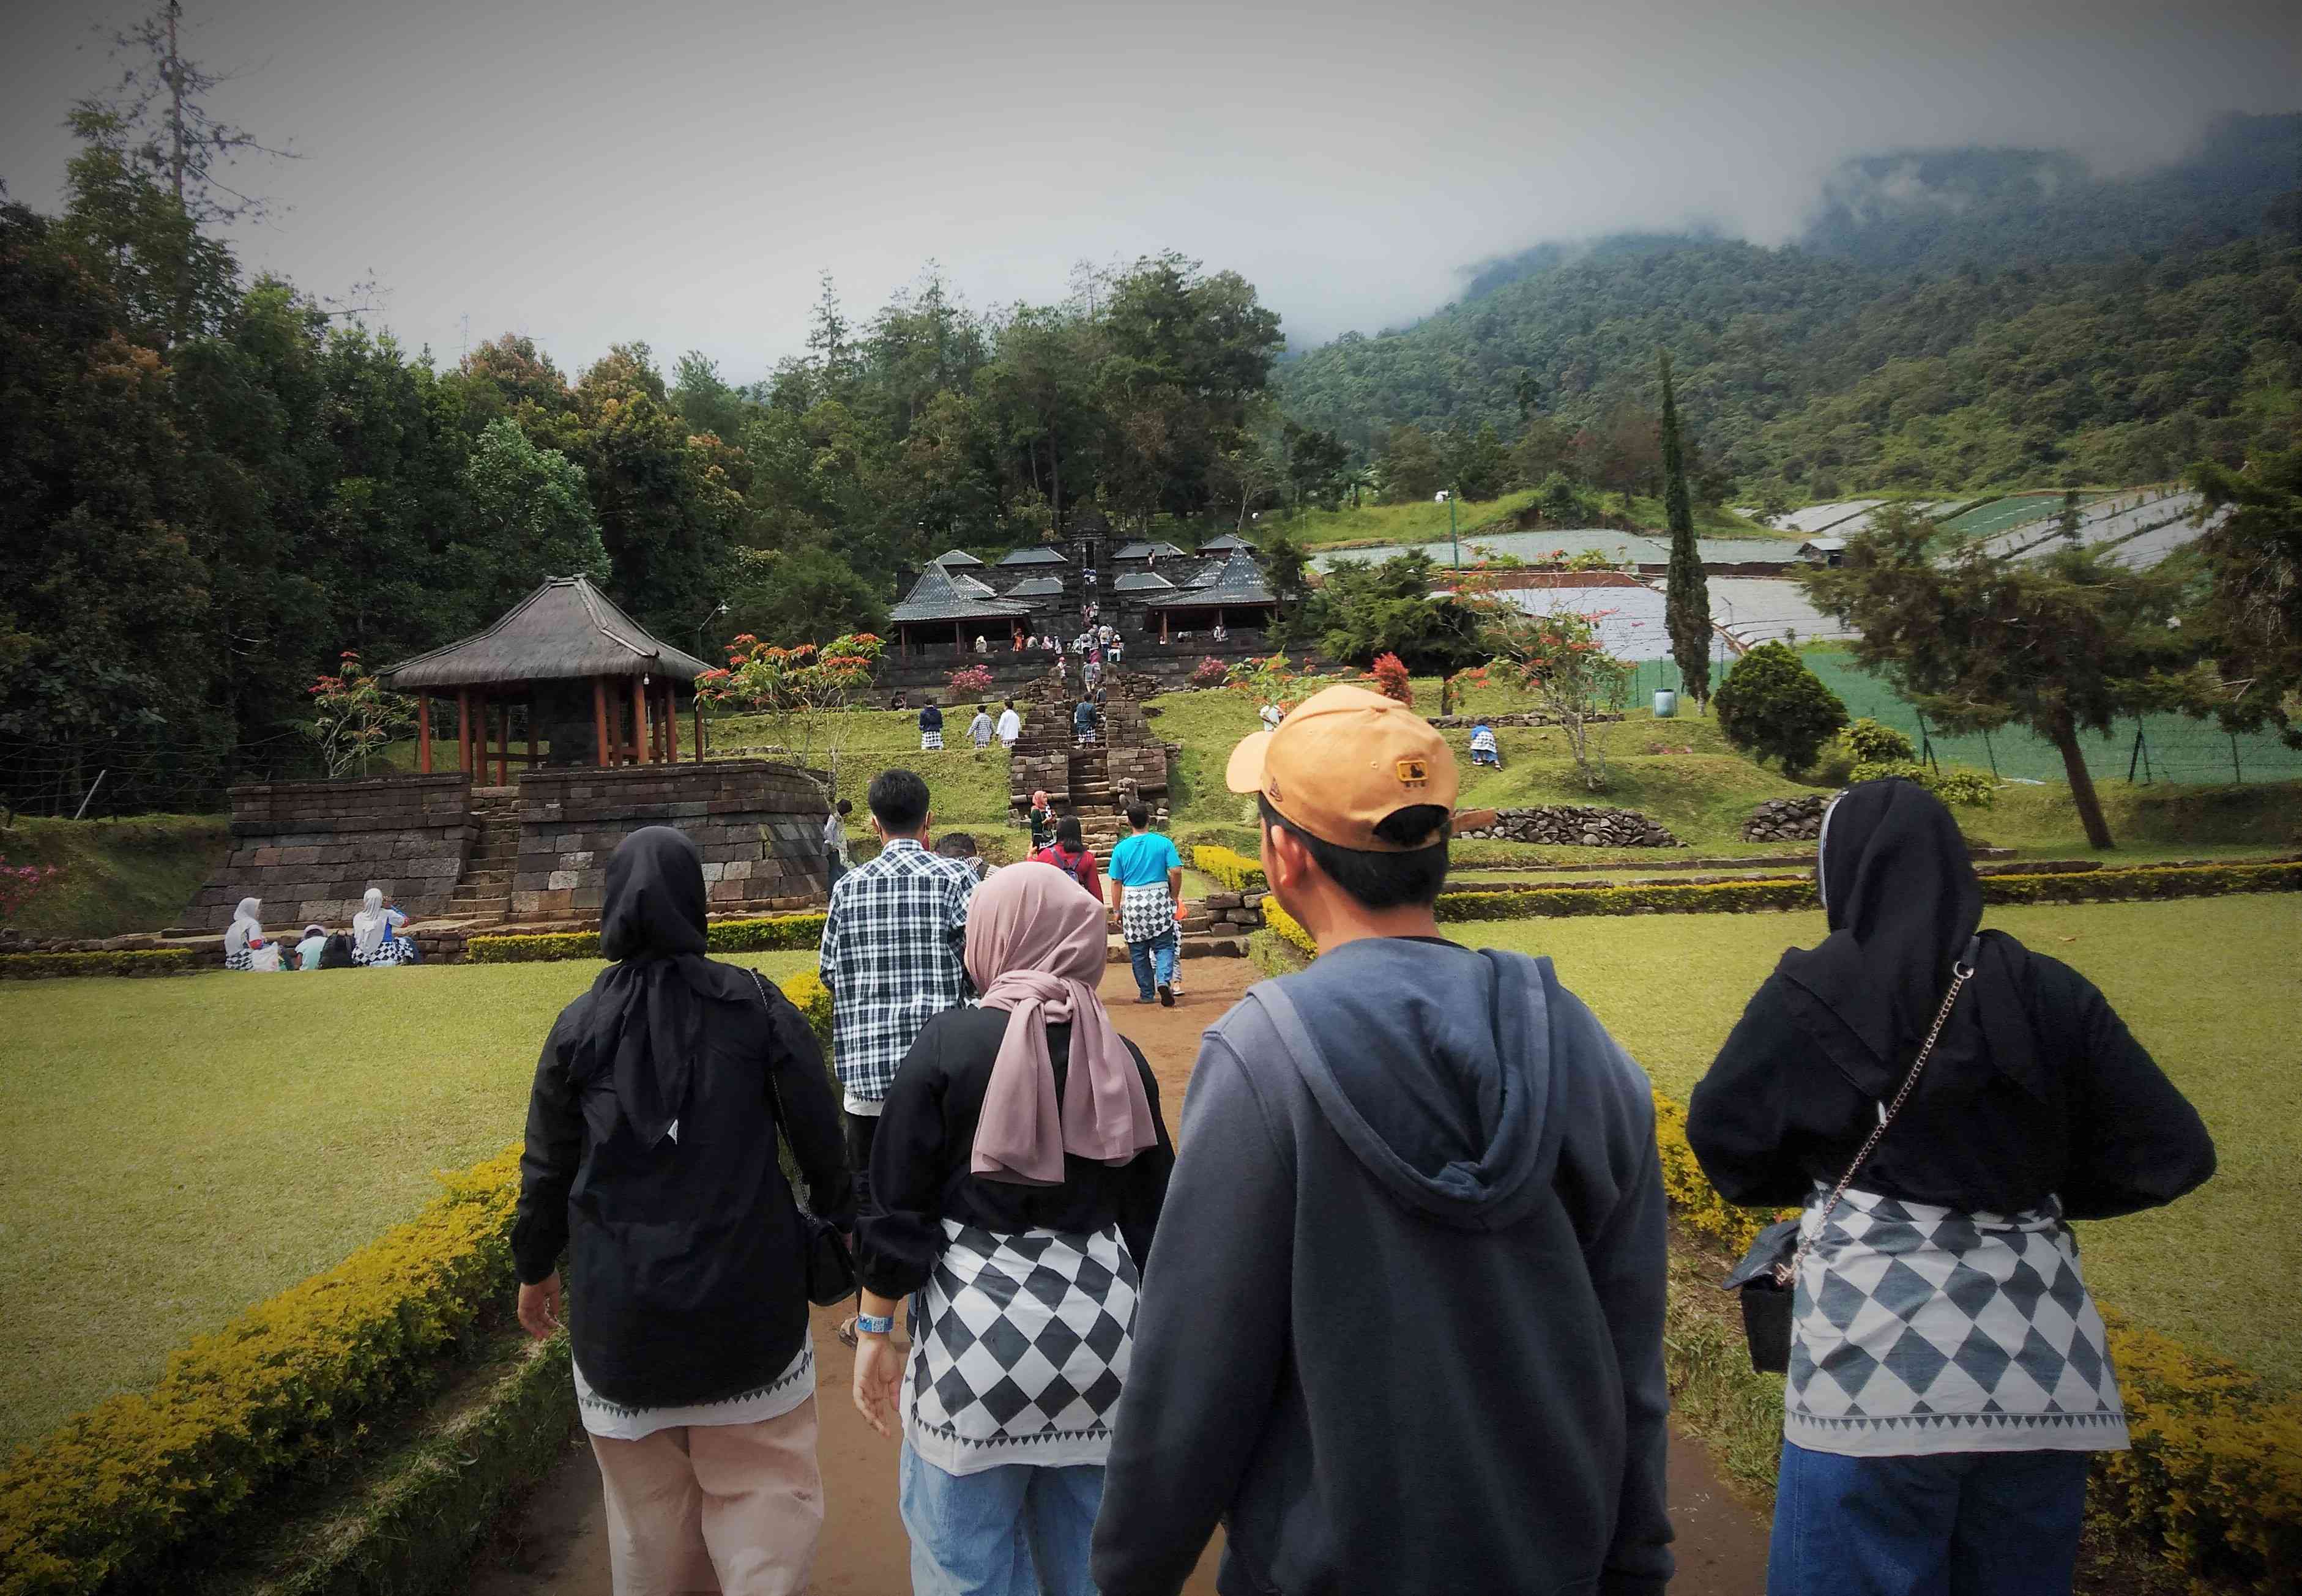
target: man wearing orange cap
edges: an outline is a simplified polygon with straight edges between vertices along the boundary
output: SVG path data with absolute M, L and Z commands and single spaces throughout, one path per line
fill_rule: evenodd
M 1308 970 L 1259 985 L 1206 1034 L 1183 1110 L 1180 1154 L 1147 1273 L 1095 1541 L 1093 1576 L 1104 1596 L 1167 1596 L 1181 1588 L 1219 1518 L 1229 1529 L 1220 1590 L 1264 1592 L 1590 1591 L 1609 1596 L 1659 1596 L 1673 1569 L 1665 1504 L 1664 1208 L 1649 1083 L 1543 958 L 1461 948 L 1441 937 L 1432 908 L 1444 880 L 1458 773 L 1444 738 L 1405 705 L 1354 686 L 1321 692 L 1233 752 L 1228 785 L 1257 799 L 1270 892 L 1316 941 L 1322 955 Z

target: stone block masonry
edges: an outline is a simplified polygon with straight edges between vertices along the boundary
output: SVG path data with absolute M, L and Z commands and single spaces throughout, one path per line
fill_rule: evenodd
M 405 912 L 416 919 L 444 914 L 463 869 L 473 836 L 469 775 L 459 772 L 357 780 L 254 784 L 231 789 L 232 849 L 216 875 L 202 886 L 185 913 L 185 929 L 213 932 L 225 928 L 241 897 L 261 898 L 265 924 L 276 929 L 315 921 L 334 929 L 347 928 L 368 886 L 380 886 Z
M 633 831 L 656 823 L 676 827 L 695 842 L 702 856 L 709 909 L 714 914 L 820 906 L 828 889 L 819 836 L 827 810 L 819 791 L 802 773 L 789 765 L 761 760 L 711 760 L 702 764 L 547 770 L 525 774 L 518 782 L 520 837 L 510 899 L 513 920 L 596 919 L 603 902 L 605 869 L 617 846 Z

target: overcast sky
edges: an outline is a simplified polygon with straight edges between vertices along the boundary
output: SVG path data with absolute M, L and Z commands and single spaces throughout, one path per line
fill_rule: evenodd
M 2292 0 L 1802 0 L 1292 4 L 794 4 L 788 0 L 185 0 L 189 57 L 241 74 L 215 96 L 215 113 L 307 157 L 239 174 L 284 208 L 238 240 L 243 260 L 327 295 L 372 275 L 386 294 L 378 320 L 448 364 L 466 340 L 523 331 L 573 370 L 623 339 L 647 340 L 664 361 L 699 347 L 741 382 L 798 349 L 824 268 L 859 320 L 933 256 L 973 306 L 1059 298 L 1071 265 L 1171 248 L 1249 277 L 1298 346 L 1410 318 L 1450 298 L 1465 265 L 1545 239 L 1700 221 L 1769 243 L 1794 232 L 1824 172 L 1846 155 L 1897 147 L 2013 142 L 2072 147 L 2101 165 L 2128 169 L 2179 155 L 2216 112 L 2302 109 L 2302 31 Z M 53 207 L 71 146 L 59 123 L 71 101 L 114 75 L 89 19 L 132 20 L 136 4 L 13 0 L 0 15 L 0 172 L 14 198 Z

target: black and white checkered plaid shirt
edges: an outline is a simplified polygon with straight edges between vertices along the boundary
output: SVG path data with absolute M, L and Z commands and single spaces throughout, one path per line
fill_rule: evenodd
M 977 880 L 965 862 L 928 853 L 914 839 L 889 841 L 878 857 L 844 875 L 834 890 L 820 945 L 819 971 L 835 999 L 834 1060 L 850 1104 L 878 1105 L 886 1095 L 909 1046 L 929 1018 L 962 1004 L 972 992 L 962 962 L 967 911 Z

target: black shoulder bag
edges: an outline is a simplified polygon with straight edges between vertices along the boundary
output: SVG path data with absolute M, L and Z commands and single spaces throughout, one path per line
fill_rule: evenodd
M 1754 1371 L 1784 1374 L 1788 1370 L 1796 1282 L 1801 1267 L 1848 1189 L 1915 1088 L 1964 984 L 1975 974 L 1979 938 L 1971 937 L 1962 959 L 1953 963 L 1952 980 L 1930 1029 L 1903 1083 L 1823 1205 L 1811 1238 L 1800 1239 L 1801 1217 L 1781 1220 L 1763 1230 L 1721 1288 L 1739 1291 L 1749 1352 Z
M 858 1289 L 858 1276 L 850 1249 L 836 1225 L 799 1205 L 794 1194 L 794 1205 L 799 1222 L 807 1297 L 814 1306 L 829 1306 L 854 1297 Z M 773 1063 L 767 1072 L 777 1135 L 786 1147 L 790 1146 L 786 1118 Z M 763 1002 L 772 1016 L 775 1004 L 757 970 L 751 971 Z

